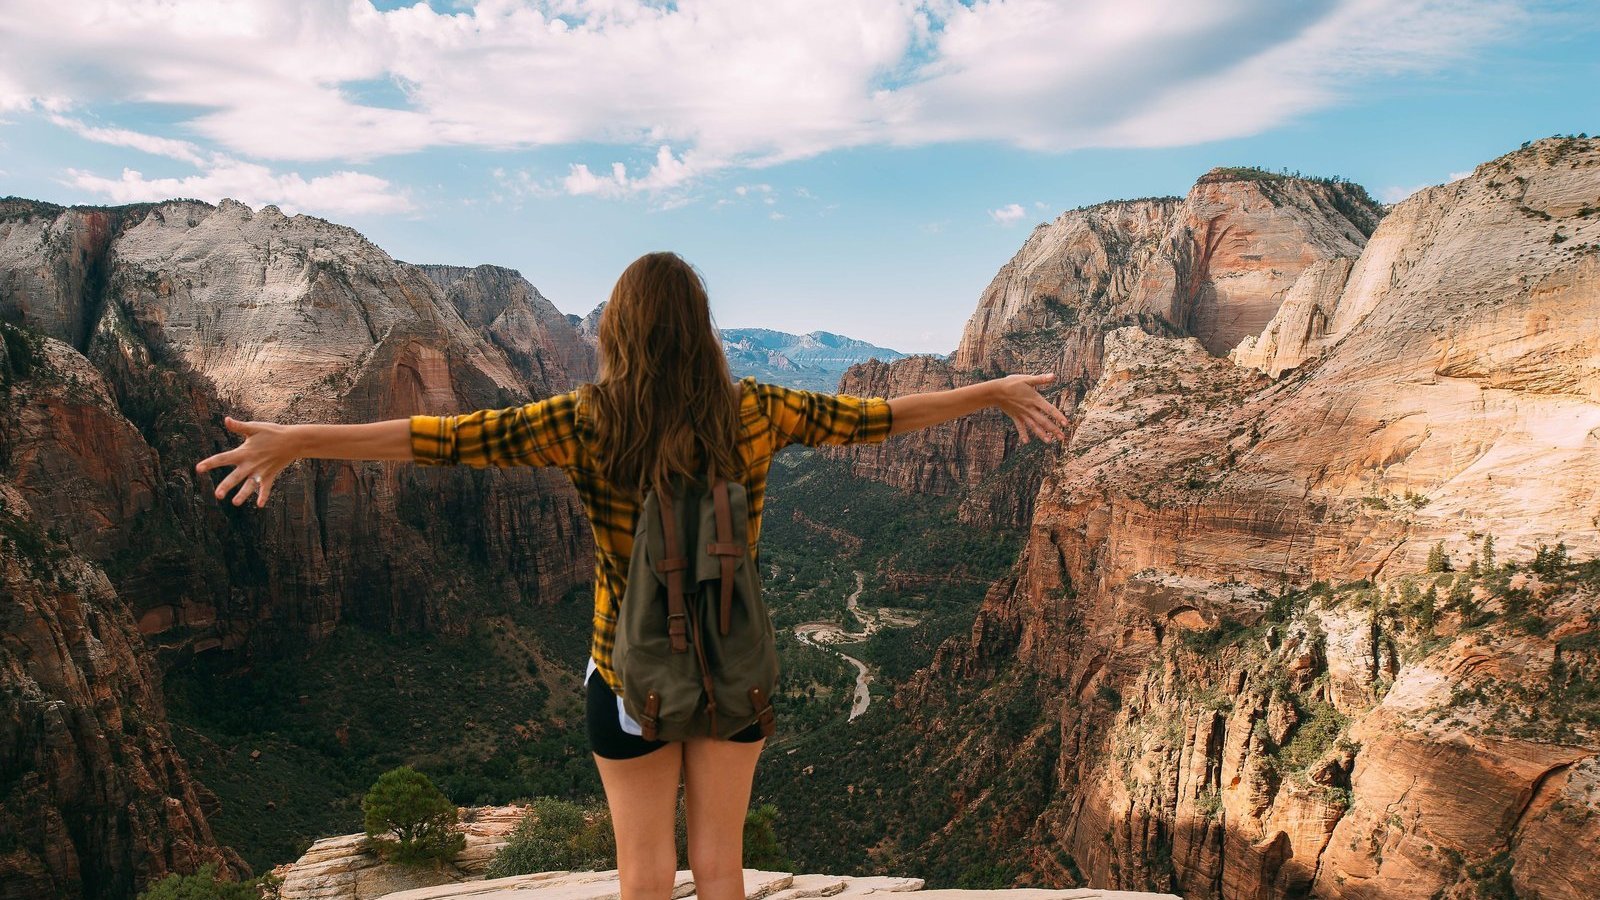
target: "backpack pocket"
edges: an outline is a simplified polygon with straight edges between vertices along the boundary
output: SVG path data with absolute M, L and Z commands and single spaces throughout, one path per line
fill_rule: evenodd
M 772 716 L 771 698 L 776 688 L 779 672 L 775 635 L 768 620 L 766 634 L 753 642 L 737 657 L 727 660 L 718 667 L 713 679 L 717 700 L 720 737 L 726 738 L 763 718 L 763 730 L 770 735 Z
M 624 707 L 630 716 L 639 722 L 647 740 L 681 740 L 694 717 L 704 694 L 695 652 L 675 653 L 668 650 L 660 653 L 635 647 L 618 659 L 616 669 L 622 681 Z

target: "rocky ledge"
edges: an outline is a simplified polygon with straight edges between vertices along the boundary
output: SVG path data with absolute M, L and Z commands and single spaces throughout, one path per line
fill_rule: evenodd
M 1176 895 L 1091 889 L 1025 889 L 973 890 L 951 889 L 922 890 L 923 879 L 891 876 L 856 877 L 818 874 L 795 874 L 747 869 L 743 873 L 747 900 L 794 900 L 817 897 L 845 898 L 885 892 L 916 892 L 922 900 L 1140 900 L 1177 900 Z M 620 900 L 617 870 L 591 872 L 551 872 L 409 890 L 384 896 L 383 900 L 456 900 L 462 898 L 489 900 Z M 697 896 L 691 871 L 678 871 L 671 897 L 675 900 Z
M 354 834 L 318 840 L 299 860 L 273 870 L 283 879 L 279 889 L 280 900 L 504 900 L 621 900 L 617 871 L 553 871 L 484 880 L 489 861 L 527 810 L 516 806 L 466 809 L 462 829 L 468 844 L 452 865 L 435 868 L 416 868 L 387 864 L 365 849 L 364 835 Z M 744 869 L 745 894 L 749 900 L 796 900 L 815 897 L 846 898 L 881 892 L 917 892 L 919 900 L 1175 900 L 1175 895 L 1091 889 L 923 890 L 924 880 L 916 877 L 797 874 Z M 671 896 L 676 900 L 697 896 L 692 870 L 677 871 Z

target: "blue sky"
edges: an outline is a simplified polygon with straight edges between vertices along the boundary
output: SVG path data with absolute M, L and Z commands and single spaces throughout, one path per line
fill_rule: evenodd
M 984 287 L 1036 223 L 1100 199 L 1182 193 L 1212 165 L 1256 165 L 1351 178 L 1388 202 L 1550 133 L 1600 133 L 1600 13 L 1592 2 L 1507 3 L 1494 0 L 1209 0 L 1003 0 L 765 0 L 537 0 L 425 4 L 243 0 L 224 3 L 87 0 L 50 4 L 0 0 L 0 192 L 64 203 L 111 203 L 182 196 L 271 204 L 352 225 L 400 260 L 517 267 L 565 312 L 585 313 L 605 296 L 620 269 L 643 251 L 675 249 L 703 270 L 721 326 L 836 331 L 908 352 L 949 352 Z

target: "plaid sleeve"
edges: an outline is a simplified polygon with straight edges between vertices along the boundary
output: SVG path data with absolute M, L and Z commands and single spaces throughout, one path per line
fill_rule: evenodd
M 813 446 L 824 444 L 874 443 L 883 441 L 889 436 L 892 420 L 889 402 L 880 397 L 865 398 L 847 394 L 831 394 L 783 387 L 759 382 L 757 387 L 763 408 L 772 425 L 779 448 L 793 442 Z
M 465 465 L 477 468 L 519 466 L 565 466 L 572 461 L 576 439 L 574 410 L 577 392 L 569 392 L 519 406 L 446 416 L 414 415 L 410 417 L 410 437 L 414 463 L 421 465 Z

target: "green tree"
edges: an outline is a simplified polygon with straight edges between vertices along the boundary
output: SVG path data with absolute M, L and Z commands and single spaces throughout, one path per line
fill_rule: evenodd
M 365 829 L 375 848 L 385 857 L 401 863 L 414 864 L 451 859 L 465 847 L 465 836 L 454 828 L 459 820 L 457 809 L 425 775 L 407 766 L 402 766 L 383 773 L 362 800 Z
M 1426 565 L 1426 573 L 1437 573 L 1453 571 L 1450 557 L 1445 549 L 1444 542 L 1441 538 L 1430 550 Z
M 743 862 L 746 867 L 772 871 L 794 871 L 794 864 L 780 848 L 773 825 L 777 816 L 777 807 L 769 802 L 747 812 L 743 838 Z
M 138 895 L 138 900 L 260 900 L 261 892 L 255 884 L 218 880 L 216 863 L 204 865 L 192 875 L 171 874 Z
M 1485 572 L 1491 572 L 1495 567 L 1495 560 L 1494 539 L 1493 534 L 1485 535 L 1479 557 L 1479 570 Z

